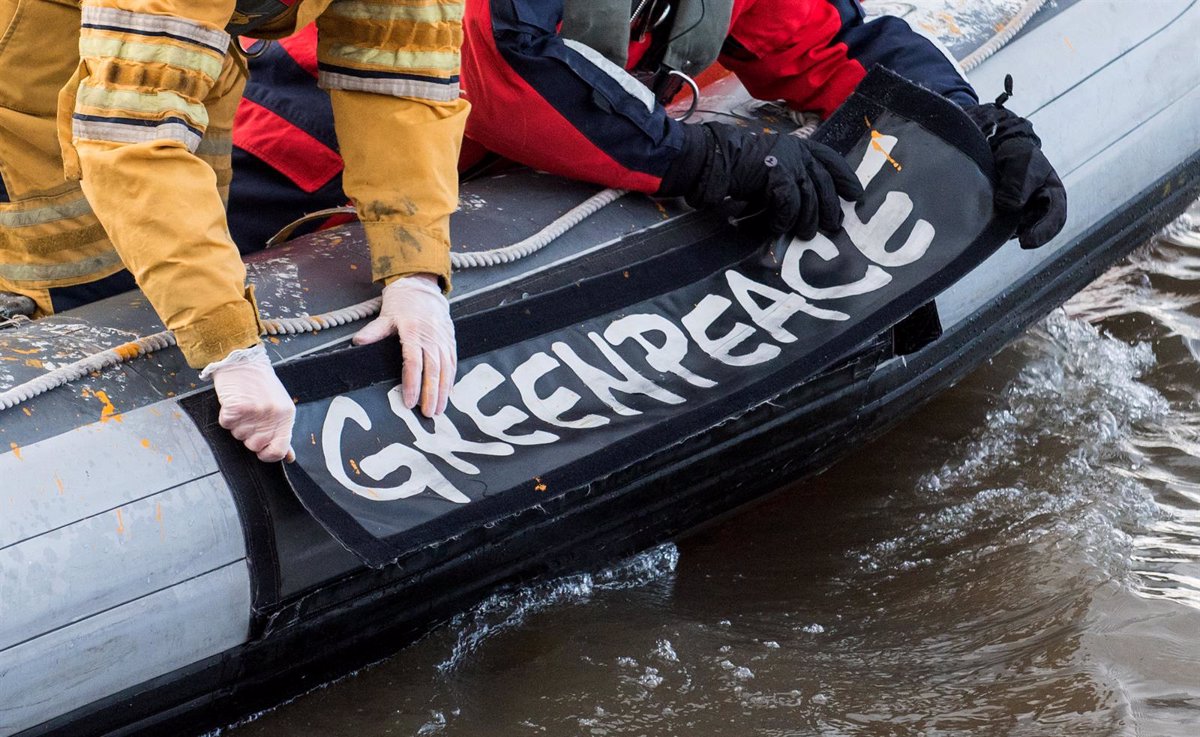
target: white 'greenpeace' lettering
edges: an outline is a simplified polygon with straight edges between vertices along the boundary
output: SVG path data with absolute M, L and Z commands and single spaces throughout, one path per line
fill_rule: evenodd
M 511 405 L 502 406 L 495 414 L 487 415 L 480 410 L 479 403 L 487 394 L 500 387 L 504 381 L 504 376 L 489 364 L 479 364 L 458 380 L 453 388 L 455 397 L 455 406 L 473 421 L 478 428 L 488 436 L 517 445 L 540 445 L 554 442 L 560 438 L 557 434 L 541 430 L 521 435 L 512 435 L 507 431 L 528 419 L 530 415 Z
M 326 465 L 333 478 L 350 491 L 366 498 L 381 501 L 392 501 L 418 495 L 427 489 L 452 502 L 465 503 L 471 501 L 453 486 L 432 464 L 423 454 L 400 443 L 392 443 L 377 453 L 359 462 L 359 468 L 371 478 L 379 482 L 404 467 L 409 470 L 409 477 L 397 486 L 383 488 L 363 486 L 351 480 L 346 471 L 346 459 L 342 457 L 341 440 L 346 423 L 353 422 L 366 432 L 372 429 L 372 423 L 365 409 L 356 402 L 346 397 L 337 397 L 331 402 L 322 429 L 322 443 Z
M 882 266 L 897 267 L 913 263 L 925 254 L 934 237 L 934 228 L 928 221 L 918 219 L 905 243 L 894 251 L 886 251 L 886 244 L 912 214 L 914 205 L 908 193 L 893 191 L 886 195 L 884 203 L 866 223 L 859 218 L 853 203 L 843 202 L 844 221 L 843 227 L 853 243 L 863 255 Z M 897 140 L 894 136 L 875 135 L 856 173 L 865 188 L 888 162 Z
M 630 417 L 644 414 L 625 397 L 639 396 L 664 405 L 680 405 L 688 399 L 639 372 L 614 349 L 632 342 L 651 369 L 663 377 L 675 376 L 691 387 L 710 390 L 719 383 L 704 376 L 704 367 L 683 365 L 693 346 L 714 363 L 741 368 L 770 362 L 782 354 L 781 346 L 798 340 L 786 325 L 800 313 L 817 320 L 837 322 L 851 318 L 846 312 L 817 304 L 865 294 L 887 287 L 894 277 L 887 271 L 921 260 L 936 237 L 930 222 L 918 218 L 901 246 L 889 252 L 886 245 L 912 217 L 913 201 L 905 192 L 891 191 L 875 213 L 863 222 L 852 203 L 844 203 L 845 231 L 858 251 L 870 261 L 861 277 L 840 285 L 816 286 L 802 275 L 802 259 L 807 252 L 828 263 L 839 257 L 838 247 L 821 233 L 808 242 L 793 239 L 784 252 L 779 273 L 789 292 L 759 282 L 732 268 L 723 273 L 731 298 L 709 293 L 677 320 L 657 313 L 628 314 L 615 319 L 600 332 L 589 331 L 575 347 L 563 339 L 552 343 L 549 352 L 534 352 L 507 375 L 484 361 L 459 378 L 451 392 L 450 403 L 491 441 L 481 442 L 465 438 L 451 419 L 444 415 L 434 418 L 431 431 L 401 401 L 398 387 L 388 392 L 389 408 L 413 437 L 408 446 L 397 441 L 356 462 L 343 457 L 342 440 L 348 423 L 370 433 L 373 424 L 365 409 L 349 397 L 337 397 L 330 403 L 322 430 L 322 451 L 328 472 L 344 488 L 369 500 L 388 501 L 407 498 L 429 491 L 458 504 L 470 502 L 438 469 L 435 460 L 465 475 L 480 475 L 480 468 L 462 456 L 513 456 L 517 447 L 553 444 L 561 439 L 562 430 L 586 431 L 607 426 L 618 416 Z M 888 163 L 898 138 L 875 134 L 856 173 L 865 189 Z M 583 398 L 551 374 L 575 377 L 613 416 L 576 411 Z M 480 405 L 508 380 L 524 405 L 503 404 L 489 414 Z M 378 483 L 405 469 L 405 480 L 391 487 L 366 486 L 351 479 L 347 465 Z M 729 319 L 728 314 L 736 301 L 745 320 Z M 584 359 L 580 351 L 604 360 Z M 537 390 L 541 381 L 549 395 Z

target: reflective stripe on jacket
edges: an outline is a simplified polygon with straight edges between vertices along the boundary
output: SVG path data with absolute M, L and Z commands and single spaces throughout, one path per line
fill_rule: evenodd
M 230 178 L 231 127 L 246 75 L 242 59 L 229 51 L 228 25 L 235 14 L 235 0 L 200 3 L 171 0 L 86 0 L 81 10 L 73 0 L 0 0 L 0 27 L 9 29 L 0 40 L 0 177 L 5 195 L 1 204 L 0 288 L 34 294 L 45 311 L 44 288 L 88 281 L 115 272 L 125 263 L 193 365 L 201 367 L 260 340 L 256 311 L 244 287 L 245 270 L 229 236 L 222 199 Z M 372 247 L 374 279 L 385 281 L 416 271 L 438 273 L 449 289 L 449 215 L 457 205 L 456 164 L 468 105 L 458 97 L 462 2 L 446 0 L 301 0 L 282 18 L 257 32 L 282 36 L 315 20 L 320 28 L 319 77 L 329 93 L 346 166 L 345 187 L 358 206 Z M 397 171 L 404 171 L 404 187 L 396 187 Z

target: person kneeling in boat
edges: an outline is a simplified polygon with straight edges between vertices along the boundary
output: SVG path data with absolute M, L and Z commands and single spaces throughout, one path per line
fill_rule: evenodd
M 398 334 L 403 345 L 403 399 L 430 416 L 444 410 L 456 367 L 455 337 L 445 293 L 450 287 L 448 219 L 457 202 L 456 163 L 469 104 L 460 98 L 458 84 L 462 2 L 429 0 L 418 5 L 398 0 L 222 0 L 200 3 L 172 0 L 61 0 L 0 0 L 0 290 L 30 297 L 44 315 L 132 287 L 134 278 L 176 339 L 189 364 L 211 377 L 221 404 L 220 422 L 264 462 L 289 458 L 295 407 L 276 375 L 260 339 L 262 330 L 246 271 L 229 233 L 223 200 L 230 182 L 231 127 L 246 79 L 245 60 L 231 42 L 231 35 L 285 36 L 315 21 L 322 31 L 321 84 L 327 88 L 346 166 L 345 189 L 358 206 L 373 253 L 373 278 L 384 285 L 382 315 L 355 336 L 360 344 Z M 392 174 L 405 171 L 402 185 Z
M 792 232 L 806 239 L 841 225 L 841 202 L 862 196 L 859 184 L 843 158 L 819 143 L 721 122 L 690 124 L 673 120 L 663 105 L 679 92 L 687 75 L 699 75 L 715 61 L 735 73 L 754 96 L 827 117 L 850 95 L 871 65 L 878 63 L 958 103 L 990 137 L 1000 176 L 996 202 L 1000 209 L 1020 214 L 1020 245 L 1031 249 L 1049 241 L 1065 224 L 1066 194 L 1029 123 L 997 104 L 979 105 L 976 93 L 942 51 L 896 16 L 867 20 L 858 0 L 636 0 L 614 0 L 466 0 L 463 87 L 473 106 L 466 138 L 502 156 L 550 173 L 660 196 L 682 196 L 695 208 L 709 208 L 728 198 L 742 201 L 772 233 Z M 308 28 L 250 62 L 255 73 L 235 129 L 234 232 L 241 244 L 261 243 L 281 226 L 307 211 L 344 204 L 338 177 L 341 163 L 329 140 L 330 115 L 317 96 L 312 69 L 316 32 Z

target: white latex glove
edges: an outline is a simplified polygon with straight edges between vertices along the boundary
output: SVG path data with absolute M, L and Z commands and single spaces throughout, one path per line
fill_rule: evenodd
M 402 374 L 402 398 L 406 407 L 414 409 L 420 396 L 421 412 L 428 418 L 445 411 L 457 368 L 457 356 L 454 326 L 449 314 L 449 304 L 434 275 L 421 274 L 401 278 L 384 288 L 380 316 L 360 330 L 353 338 L 353 344 L 360 345 L 374 343 L 397 334 L 402 346 L 403 365 Z
M 221 407 L 218 419 L 220 425 L 229 431 L 263 462 L 294 461 L 295 456 L 291 446 L 291 440 L 296 411 L 290 396 L 275 374 L 264 347 L 261 343 L 253 348 L 235 351 L 223 360 L 209 365 L 199 374 L 202 379 L 212 379 Z

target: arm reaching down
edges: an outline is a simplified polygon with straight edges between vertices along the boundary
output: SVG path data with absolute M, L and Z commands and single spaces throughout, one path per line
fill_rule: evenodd
M 200 4 L 165 0 L 88 0 L 81 11 L 80 68 L 60 99 L 60 116 L 70 115 L 70 136 L 62 141 L 67 174 L 79 178 L 85 195 L 120 256 L 167 327 L 173 331 L 188 363 L 212 378 L 222 407 L 219 421 L 263 460 L 278 461 L 288 457 L 295 407 L 275 375 L 261 343 L 258 317 L 241 258 L 229 235 L 223 201 L 230 179 L 229 153 L 231 121 L 245 81 L 242 67 L 229 53 L 229 36 L 223 29 L 234 10 L 233 0 Z
M 355 336 L 360 344 L 398 334 L 404 348 L 403 397 L 411 408 L 421 396 L 421 408 L 428 417 L 444 410 L 456 368 L 456 346 L 445 293 L 450 290 L 450 214 L 458 207 L 458 161 L 464 126 L 470 105 L 460 98 L 459 83 L 463 2 L 443 0 L 418 4 L 392 1 L 336 0 L 318 20 L 319 83 L 330 91 L 338 140 L 345 165 L 343 187 L 355 204 L 371 248 L 373 278 L 385 286 L 382 315 Z

